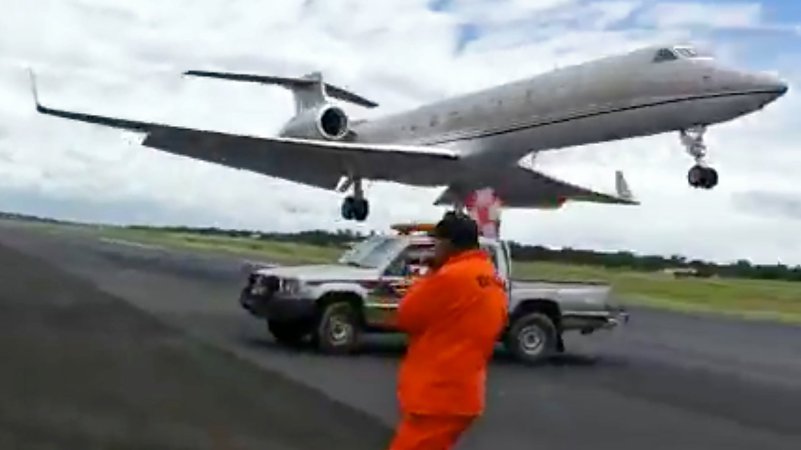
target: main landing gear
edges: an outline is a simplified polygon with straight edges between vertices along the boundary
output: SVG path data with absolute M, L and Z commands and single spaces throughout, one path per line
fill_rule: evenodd
M 365 221 L 369 215 L 369 204 L 368 200 L 364 198 L 364 195 L 361 178 L 355 178 L 348 181 L 345 190 L 352 183 L 354 190 L 354 194 L 346 197 L 343 201 L 341 208 L 341 215 L 346 220 L 354 220 L 360 222 Z
M 707 166 L 705 161 L 706 151 L 706 146 L 703 141 L 703 136 L 706 130 L 705 126 L 700 126 L 689 129 L 680 131 L 681 142 L 685 147 L 688 153 L 695 159 L 696 165 L 690 169 L 687 176 L 689 185 L 694 188 L 711 189 L 718 185 L 718 174 L 716 170 Z

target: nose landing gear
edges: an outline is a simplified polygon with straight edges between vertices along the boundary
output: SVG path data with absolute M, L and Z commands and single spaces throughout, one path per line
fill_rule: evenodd
M 680 131 L 681 142 L 687 151 L 695 160 L 696 164 L 689 171 L 687 177 L 689 185 L 694 188 L 711 189 L 717 186 L 718 182 L 718 174 L 716 170 L 707 166 L 705 159 L 707 151 L 706 145 L 703 141 L 703 136 L 706 131 L 706 127 L 701 126 L 689 129 Z
M 688 171 L 688 182 L 691 187 L 695 188 L 712 189 L 718 184 L 718 175 L 716 170 L 711 168 L 699 165 L 695 165 Z

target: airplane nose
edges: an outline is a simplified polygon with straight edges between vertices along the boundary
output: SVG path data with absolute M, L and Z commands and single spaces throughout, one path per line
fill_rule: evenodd
M 755 89 L 762 90 L 769 92 L 776 96 L 776 98 L 780 97 L 787 93 L 789 87 L 787 82 L 772 74 L 758 74 L 752 76 L 751 82 Z
M 760 93 L 774 100 L 786 94 L 789 88 L 787 82 L 776 75 L 771 73 L 750 72 L 734 69 L 722 69 L 706 75 L 704 78 L 709 85 L 714 90 L 748 92 Z
M 777 92 L 780 96 L 784 95 L 788 92 L 789 88 L 789 87 L 788 83 L 780 79 L 777 79 L 777 83 L 776 86 Z

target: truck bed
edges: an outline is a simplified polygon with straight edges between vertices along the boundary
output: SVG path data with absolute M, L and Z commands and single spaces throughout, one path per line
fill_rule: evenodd
M 564 309 L 574 310 L 579 309 L 583 310 L 590 309 L 604 309 L 612 288 L 611 284 L 598 281 L 565 281 L 543 280 L 512 280 L 510 295 L 514 301 L 522 301 L 532 299 L 553 299 L 560 303 Z
M 530 278 L 523 279 L 517 278 L 512 280 L 512 287 L 519 287 L 523 288 L 536 287 L 555 287 L 555 288 L 572 286 L 589 286 L 608 287 L 612 286 L 608 282 L 597 280 L 554 280 Z

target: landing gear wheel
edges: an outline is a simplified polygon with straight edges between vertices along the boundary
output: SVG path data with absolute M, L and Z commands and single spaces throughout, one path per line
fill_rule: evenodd
M 361 222 L 365 221 L 369 214 L 369 202 L 363 198 L 357 198 L 352 196 L 348 196 L 343 201 L 341 208 L 342 217 L 346 220 L 355 220 Z
M 560 338 L 556 327 L 551 319 L 545 314 L 534 312 L 522 316 L 514 320 L 504 340 L 505 347 L 514 355 L 516 359 L 526 364 L 534 365 L 543 363 L 558 351 Z
M 356 221 L 362 222 L 366 220 L 369 214 L 369 202 L 365 199 L 355 199 L 354 206 L 353 214 Z
M 354 209 L 355 202 L 355 198 L 350 196 L 344 199 L 341 208 L 341 213 L 342 217 L 346 220 L 353 220 L 355 217 L 355 207 Z
M 711 168 L 696 165 L 689 170 L 688 175 L 688 183 L 695 188 L 711 189 L 718 185 L 718 174 L 716 170 Z
M 716 170 L 711 168 L 706 168 L 705 186 L 707 189 L 711 189 L 717 186 L 718 182 L 718 174 Z
M 357 311 L 352 304 L 346 301 L 336 301 L 325 306 L 321 312 L 313 336 L 313 340 L 316 346 L 322 353 L 331 354 L 350 354 L 356 351 L 359 343 L 360 329 Z
M 268 320 L 268 329 L 277 342 L 280 344 L 291 346 L 297 346 L 301 344 L 308 331 L 298 324 L 293 322 L 281 322 Z
M 680 136 L 681 142 L 687 151 L 694 159 L 696 164 L 690 170 L 687 176 L 689 185 L 695 188 L 712 189 L 718 184 L 718 173 L 713 169 L 708 167 L 705 162 L 705 158 L 707 153 L 707 148 L 703 139 L 706 130 L 706 126 L 697 126 L 680 132 Z

